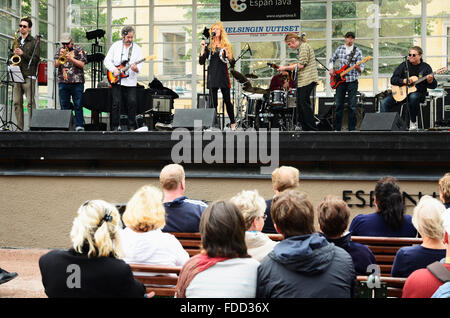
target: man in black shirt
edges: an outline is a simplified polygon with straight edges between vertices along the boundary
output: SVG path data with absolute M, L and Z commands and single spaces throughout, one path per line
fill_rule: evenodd
M 428 88 L 433 89 L 437 87 L 437 82 L 432 73 L 433 73 L 431 66 L 423 61 L 422 57 L 423 53 L 422 48 L 415 46 L 409 49 L 409 57 L 407 62 L 402 62 L 395 70 L 391 79 L 391 84 L 397 86 L 403 86 L 407 84 L 409 85 L 414 81 L 410 80 L 412 76 L 417 76 L 419 79 L 426 76 L 426 80 L 416 85 L 417 90 L 408 94 L 408 100 L 410 119 L 410 123 L 409 130 L 417 130 L 417 115 L 420 103 L 424 102 Z M 393 96 L 389 95 L 381 101 L 380 112 L 389 112 L 397 103 Z M 407 79 L 406 67 L 408 66 L 410 79 Z

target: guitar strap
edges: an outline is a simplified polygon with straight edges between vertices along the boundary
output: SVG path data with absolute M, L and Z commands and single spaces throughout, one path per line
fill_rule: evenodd
M 356 52 L 356 46 L 354 46 L 353 50 L 348 60 L 347 66 L 349 67 L 354 56 Z

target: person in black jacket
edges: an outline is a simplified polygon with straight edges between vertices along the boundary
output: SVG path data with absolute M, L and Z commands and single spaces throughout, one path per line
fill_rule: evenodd
M 51 298 L 62 298 L 137 297 L 145 297 L 145 288 L 142 283 L 134 279 L 131 269 L 123 260 L 119 259 L 122 255 L 120 246 L 119 231 L 122 227 L 119 213 L 114 206 L 102 200 L 92 200 L 84 203 L 79 209 L 70 234 L 73 246 L 70 250 L 53 250 L 39 258 L 39 266 L 46 295 Z M 146 296 L 154 296 L 154 292 Z
M 433 72 L 431 66 L 423 61 L 422 57 L 423 53 L 422 49 L 418 46 L 415 46 L 409 49 L 409 57 L 408 61 L 402 63 L 396 68 L 390 81 L 392 85 L 399 86 L 404 86 L 413 82 L 411 79 L 412 76 L 417 76 L 419 79 L 426 76 L 426 80 L 416 85 L 417 91 L 408 94 L 408 100 L 410 120 L 409 130 L 417 130 L 417 116 L 420 103 L 424 102 L 428 88 L 433 89 L 437 87 L 437 82 L 433 75 Z M 380 106 L 380 112 L 389 112 L 397 103 L 391 94 L 382 100 Z M 407 79 L 407 65 L 409 70 L 409 79 Z
M 207 79 L 207 87 L 210 91 L 214 108 L 217 110 L 218 102 L 218 91 L 220 88 L 223 98 L 230 121 L 230 128 L 235 131 L 235 126 L 234 107 L 231 101 L 230 92 L 231 85 L 229 76 L 227 62 L 234 66 L 234 61 L 230 42 L 228 40 L 227 35 L 221 22 L 218 22 L 210 27 L 211 40 L 208 48 L 205 40 L 201 41 L 202 50 L 199 59 L 200 66 L 201 65 L 205 64 L 206 60 L 209 60 Z
M 271 212 L 275 227 L 279 233 L 284 235 L 285 239 L 277 244 L 272 251 L 263 260 L 258 268 L 257 285 L 257 298 L 348 298 L 356 296 L 356 277 L 351 256 L 344 250 L 327 241 L 323 235 L 314 232 L 314 209 L 307 196 L 294 190 L 290 190 L 273 199 Z

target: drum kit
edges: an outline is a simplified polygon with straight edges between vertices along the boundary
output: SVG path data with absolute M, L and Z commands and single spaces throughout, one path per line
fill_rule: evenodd
M 295 88 L 287 91 L 283 90 L 271 90 L 252 86 L 250 79 L 257 79 L 258 75 L 250 74 L 244 75 L 234 70 L 230 70 L 233 77 L 242 85 L 244 100 L 245 112 L 242 107 L 238 107 L 237 116 L 236 115 L 238 127 L 245 129 L 255 129 L 266 128 L 268 129 L 277 128 L 282 131 L 286 131 L 293 130 L 295 126 L 296 92 Z M 242 117 L 242 111 L 244 114 Z

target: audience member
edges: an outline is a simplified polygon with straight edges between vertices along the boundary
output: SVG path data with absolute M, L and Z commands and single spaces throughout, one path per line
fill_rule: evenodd
M 202 242 L 203 252 L 191 258 L 183 267 L 179 276 L 176 295 L 179 298 L 254 298 L 256 294 L 256 281 L 259 262 L 249 256 L 245 242 L 245 223 L 242 215 L 236 206 L 230 202 L 219 201 L 213 203 L 204 211 L 200 223 L 200 231 Z
M 3 284 L 17 277 L 19 275 L 15 272 L 9 272 L 1 268 L 0 269 L 0 284 Z
M 295 189 L 299 187 L 299 169 L 289 166 L 282 166 L 272 171 L 272 187 L 275 194 L 274 197 L 278 196 L 281 192 L 292 189 Z M 267 207 L 265 212 L 266 220 L 262 232 L 267 233 L 277 233 L 274 227 L 271 215 L 271 205 L 273 199 L 266 200 Z
M 440 199 L 445 206 L 446 209 L 450 209 L 450 173 L 446 173 L 439 181 L 439 185 Z
M 182 266 L 189 259 L 189 255 L 184 249 L 179 241 L 171 234 L 160 231 L 165 226 L 165 211 L 162 202 L 162 194 L 160 190 L 152 186 L 147 185 L 140 188 L 133 196 L 128 203 L 125 211 L 122 217 L 124 223 L 127 227 L 122 232 L 122 243 L 125 256 L 124 260 L 128 263 L 139 264 L 174 266 Z
M 314 210 L 312 205 L 305 195 L 290 189 L 274 199 L 271 210 L 274 225 L 278 232 L 284 235 L 285 239 L 276 245 L 272 251 L 262 260 L 258 270 L 257 297 L 266 298 L 347 298 L 355 296 L 356 288 L 356 276 L 351 256 L 344 250 L 327 241 L 325 237 L 314 231 Z
M 429 265 L 425 268 L 418 269 L 408 276 L 404 285 L 402 297 L 405 298 L 430 298 L 438 289 L 445 282 L 445 278 L 439 276 L 446 276 L 448 280 L 450 273 L 450 246 L 449 242 L 450 230 L 450 210 L 445 210 L 442 215 L 444 229 L 445 231 L 444 242 L 446 249 L 446 257 L 440 262 L 436 262 Z M 442 271 L 442 275 L 438 275 L 436 271 L 434 269 L 435 266 Z M 441 278 L 437 278 L 437 275 Z
M 260 261 L 270 252 L 277 243 L 273 241 L 265 234 L 261 233 L 266 217 L 264 213 L 266 206 L 266 202 L 259 194 L 257 190 L 252 191 L 243 191 L 231 198 L 231 202 L 235 204 L 243 215 L 246 229 L 245 236 L 245 241 L 247 246 L 248 254 L 257 260 Z
M 351 232 L 345 232 L 349 224 L 350 210 L 346 202 L 335 197 L 331 196 L 327 196 L 318 206 L 318 217 L 319 229 L 324 235 L 330 243 L 333 243 L 337 246 L 342 248 L 348 252 L 352 258 L 355 269 L 357 275 L 367 275 L 367 269 L 370 264 L 375 264 L 376 262 L 375 257 L 370 249 L 365 245 L 351 241 Z
M 446 251 L 443 243 L 444 235 L 443 221 L 441 215 L 445 210 L 444 205 L 439 201 L 425 194 L 420 200 L 414 211 L 412 219 L 412 223 L 422 237 L 423 241 L 422 245 L 416 245 L 404 247 L 399 249 L 394 260 L 392 269 L 391 276 L 396 277 L 408 277 L 414 271 L 420 268 L 426 268 L 426 266 L 445 257 Z
M 113 205 L 101 200 L 93 200 L 85 202 L 80 208 L 74 220 L 70 236 L 72 243 L 72 248 L 68 250 L 53 250 L 39 258 L 39 267 L 41 272 L 43 286 L 48 297 L 68 298 L 66 297 L 81 298 L 114 297 L 144 297 L 145 288 L 142 283 L 134 279 L 131 269 L 124 261 L 119 259 L 122 255 L 119 232 L 122 227 L 119 213 Z
M 351 235 L 358 236 L 400 237 L 417 237 L 417 232 L 412 223 L 410 215 L 405 215 L 405 207 L 400 189 L 394 177 L 383 177 L 376 182 L 375 193 L 375 204 L 377 211 L 371 214 L 361 214 L 356 216 L 351 222 L 350 229 Z
M 194 233 L 199 231 L 199 224 L 201 216 L 207 205 L 201 201 L 189 199 L 185 196 L 185 186 L 186 188 L 185 173 L 183 167 L 178 164 L 169 164 L 162 169 L 160 175 L 160 182 L 164 195 L 163 201 L 166 214 L 166 224 L 162 231 L 165 232 L 189 232 Z

